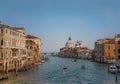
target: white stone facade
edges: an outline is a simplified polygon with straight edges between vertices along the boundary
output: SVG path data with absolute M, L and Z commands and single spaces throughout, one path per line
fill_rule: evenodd
M 25 49 L 26 42 L 25 37 L 24 28 L 15 28 L 0 24 L 0 70 L 6 71 L 4 70 L 8 69 L 6 70 L 11 70 L 17 67 L 19 67 L 17 68 L 23 67 L 21 66 L 25 64 L 23 64 L 25 59 L 26 59 L 26 47 Z

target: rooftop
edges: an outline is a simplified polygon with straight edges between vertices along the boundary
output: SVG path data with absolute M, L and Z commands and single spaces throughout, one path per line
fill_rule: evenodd
M 26 38 L 31 39 L 39 39 L 39 38 L 32 35 L 27 35 Z
M 109 41 L 105 43 L 107 44 L 115 44 L 115 39 L 111 39 L 109 40 L 107 40 Z

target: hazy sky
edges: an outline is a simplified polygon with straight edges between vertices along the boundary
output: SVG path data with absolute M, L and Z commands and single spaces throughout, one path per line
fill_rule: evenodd
M 115 34 L 116 34 L 120 33 L 120 0 L 0 0 L 0 21 L 4 24 L 6 24 L 10 26 L 23 27 L 24 27 L 27 33 L 27 34 L 31 34 L 41 38 L 43 44 L 42 47 L 42 51 L 52 51 L 59 50 L 59 48 L 64 47 L 67 40 L 70 35 L 75 43 L 77 40 L 81 40 L 83 45 L 93 49 L 94 47 L 94 43 L 97 39 L 109 37 L 111 38 L 115 36 Z

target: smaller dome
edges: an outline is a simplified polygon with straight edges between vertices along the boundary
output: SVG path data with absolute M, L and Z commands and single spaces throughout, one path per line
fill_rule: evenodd
M 81 41 L 77 41 L 75 45 L 75 47 L 81 47 Z

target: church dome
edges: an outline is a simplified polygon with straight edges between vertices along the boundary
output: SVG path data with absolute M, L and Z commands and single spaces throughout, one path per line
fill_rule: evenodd
M 81 47 L 81 41 L 77 41 L 75 45 L 75 47 Z
M 71 37 L 69 37 L 67 42 L 66 43 L 65 47 L 69 48 L 73 48 L 74 47 L 74 43 L 72 42 Z

